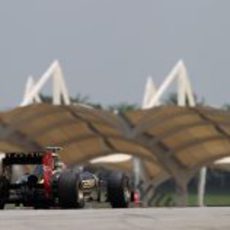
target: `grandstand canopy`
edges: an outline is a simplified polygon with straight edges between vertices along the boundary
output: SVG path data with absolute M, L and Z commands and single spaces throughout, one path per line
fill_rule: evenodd
M 47 146 L 60 146 L 64 148 L 61 154 L 62 159 L 69 165 L 85 163 L 97 157 L 117 153 L 125 153 L 141 157 L 144 161 L 144 166 L 146 170 L 151 178 L 163 177 L 167 174 L 175 176 L 179 173 L 195 171 L 202 166 L 209 164 L 218 159 L 230 155 L 230 113 L 225 111 L 205 107 L 185 108 L 174 106 L 162 106 L 147 110 L 140 110 L 116 115 L 107 111 L 98 110 L 81 106 L 56 106 L 45 104 L 38 104 L 25 107 L 17 108 L 11 111 L 0 114 L 0 151 L 5 152 L 20 152 L 35 151 L 43 149 Z M 128 164 L 123 164 L 123 167 L 129 168 Z

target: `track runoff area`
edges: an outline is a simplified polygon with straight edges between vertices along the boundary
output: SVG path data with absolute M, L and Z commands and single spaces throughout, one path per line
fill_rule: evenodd
M 99 209 L 69 210 L 5 210 L 0 212 L 0 229 L 21 230 L 38 230 L 43 229 L 56 230 L 83 229 L 92 230 L 90 229 L 99 230 L 132 230 L 149 229 L 164 230 L 169 229 L 174 230 L 195 230 L 206 229 L 218 230 L 216 229 L 226 230 L 230 229 L 230 208 L 154 208 L 144 209 L 135 208 L 131 209 Z

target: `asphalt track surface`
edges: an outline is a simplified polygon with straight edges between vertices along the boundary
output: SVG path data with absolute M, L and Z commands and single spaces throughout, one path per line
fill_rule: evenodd
M 76 230 L 89 230 L 93 229 L 98 230 L 141 230 L 145 229 L 158 230 L 164 229 L 165 230 L 198 230 L 202 229 L 209 230 L 230 230 L 230 208 L 173 208 L 169 209 L 163 208 L 153 208 L 149 209 L 130 209 L 122 210 L 102 209 L 94 210 L 96 209 L 78 210 L 8 210 L 0 211 L 0 229 L 3 230 L 69 230 Z

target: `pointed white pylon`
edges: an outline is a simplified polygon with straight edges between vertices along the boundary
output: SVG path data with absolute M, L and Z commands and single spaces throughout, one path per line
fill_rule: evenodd
M 151 107 L 158 105 L 159 101 L 162 97 L 163 95 L 170 86 L 175 80 L 178 80 L 178 105 L 185 105 L 185 97 L 187 97 L 188 98 L 189 106 L 195 106 L 195 102 L 194 97 L 189 79 L 187 72 L 187 70 L 184 64 L 183 60 L 179 60 L 178 62 L 173 68 L 162 84 L 158 89 L 155 95 L 151 99 L 150 104 L 149 102 L 148 108 Z
M 147 79 L 146 86 L 145 85 L 145 90 L 142 104 L 142 108 L 145 109 L 149 108 L 150 103 L 152 99 L 155 95 L 157 91 L 156 85 L 155 85 L 151 76 L 150 75 Z
M 26 99 L 28 96 L 30 92 L 33 88 L 35 84 L 34 80 L 32 76 L 29 76 L 27 80 L 24 94 L 23 101 L 26 100 Z M 32 102 L 34 101 L 38 103 L 41 103 L 41 99 L 38 93 L 36 94 L 35 94 L 34 98 L 30 98 L 27 102 L 28 103 L 24 105 L 27 105 L 34 103 Z
M 31 79 L 27 82 L 29 90 L 27 91 L 26 96 L 24 96 L 23 100 L 20 106 L 25 106 L 33 102 L 33 100 L 37 100 L 40 92 L 46 83 L 50 78 L 53 78 L 54 91 L 53 96 L 53 100 L 54 104 L 60 104 L 61 102 L 61 95 L 63 98 L 63 100 L 65 104 L 70 104 L 70 100 L 67 88 L 65 84 L 65 83 L 62 72 L 59 62 L 55 60 L 48 69 L 41 77 L 38 82 L 31 87 L 32 82 Z
M 32 88 L 34 84 L 34 81 L 32 76 L 29 76 L 27 80 L 23 99 L 24 101 L 27 97 L 27 96 Z M 30 100 L 29 103 L 32 103 L 32 100 Z

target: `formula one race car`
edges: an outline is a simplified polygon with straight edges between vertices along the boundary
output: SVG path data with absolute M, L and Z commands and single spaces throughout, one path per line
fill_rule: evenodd
M 22 205 L 26 207 L 41 208 L 62 208 L 66 209 L 73 208 L 83 208 L 86 202 L 92 201 L 105 202 L 109 202 L 113 208 L 124 208 L 128 207 L 131 200 L 131 191 L 129 178 L 123 172 L 111 172 L 108 177 L 102 179 L 96 175 L 87 171 L 79 171 L 72 169 L 67 169 L 60 160 L 58 155 L 59 147 L 52 147 L 43 152 L 19 153 L 7 153 L 2 160 L 2 173 L 0 177 L 0 209 L 4 209 L 5 204 L 14 204 L 17 206 Z M 30 167 L 30 173 L 26 173 L 15 181 L 12 178 L 12 169 L 14 165 L 20 165 L 20 167 Z

